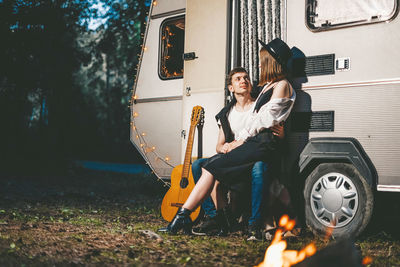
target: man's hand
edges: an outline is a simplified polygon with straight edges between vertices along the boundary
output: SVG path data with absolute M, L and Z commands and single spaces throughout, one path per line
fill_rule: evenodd
M 225 154 L 226 153 L 229 151 L 230 143 L 225 143 L 222 147 L 220 151 L 220 152 Z
M 284 128 L 284 126 L 280 124 L 278 125 L 273 126 L 269 129 L 271 129 L 272 133 L 276 136 L 281 139 L 283 139 L 285 135 Z
M 229 152 L 234 149 L 243 144 L 245 142 L 242 140 L 236 140 L 230 143 L 229 144 L 229 148 L 227 152 Z

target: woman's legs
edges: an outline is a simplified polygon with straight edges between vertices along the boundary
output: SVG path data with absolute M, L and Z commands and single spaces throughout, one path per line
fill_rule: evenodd
M 202 174 L 199 180 L 196 184 L 182 208 L 187 209 L 191 211 L 195 210 L 202 202 L 206 197 L 210 196 L 210 194 L 213 188 L 214 188 L 215 180 L 212 174 L 203 168 L 202 169 Z
M 209 158 L 200 158 L 202 159 L 198 159 L 192 163 L 192 171 L 194 182 L 197 184 L 202 174 L 202 167 L 204 164 L 208 159 Z M 211 197 L 207 197 L 202 204 L 202 208 L 204 211 L 206 216 L 210 218 L 215 217 L 216 213 L 215 208 L 213 201 Z
M 178 209 L 177 213 L 173 219 L 168 225 L 167 227 L 159 229 L 158 231 L 163 232 L 173 233 L 174 234 L 181 230 L 182 230 L 187 234 L 192 234 L 192 222 L 190 218 L 191 211 L 195 210 L 201 203 L 204 199 L 210 195 L 210 193 L 214 186 L 215 180 L 212 174 L 206 170 L 202 168 L 202 174 L 199 180 L 193 189 L 188 198 L 182 207 Z
M 226 207 L 227 205 L 226 192 L 222 185 L 221 185 L 219 181 L 215 181 L 215 183 L 213 189 L 211 193 L 211 197 L 214 203 L 216 210 L 220 210 Z

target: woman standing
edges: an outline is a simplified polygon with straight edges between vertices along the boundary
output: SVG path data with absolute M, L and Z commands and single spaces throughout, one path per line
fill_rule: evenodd
M 183 206 L 178 211 L 175 217 L 167 227 L 159 230 L 172 233 L 176 233 L 182 229 L 187 235 L 191 233 L 192 222 L 189 216 L 192 210 L 195 210 L 212 191 L 218 193 L 212 195 L 217 210 L 222 217 L 224 212 L 221 212 L 226 204 L 224 200 L 219 197 L 218 191 L 218 187 L 220 183 L 227 185 L 235 184 L 241 179 L 248 177 L 255 162 L 262 160 L 267 162 L 272 160 L 279 145 L 279 142 L 272 133 L 270 128 L 286 120 L 289 115 L 295 101 L 296 95 L 287 79 L 287 63 L 291 56 L 291 51 L 287 44 L 280 39 L 277 38 L 266 44 L 259 40 L 262 46 L 260 51 L 261 73 L 259 85 L 263 86 L 263 89 L 256 100 L 256 103 L 251 118 L 244 129 L 240 132 L 238 140 L 230 144 L 227 154 L 218 154 L 210 158 L 202 169 L 202 175 Z

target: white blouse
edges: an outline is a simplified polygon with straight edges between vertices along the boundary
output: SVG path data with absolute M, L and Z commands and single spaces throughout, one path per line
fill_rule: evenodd
M 258 112 L 253 112 L 247 122 L 246 126 L 242 129 L 237 137 L 237 140 L 245 140 L 250 137 L 254 136 L 264 129 L 266 129 L 278 124 L 283 121 L 287 119 L 291 111 L 296 98 L 296 93 L 292 88 L 292 96 L 289 98 L 274 98 L 272 99 L 261 107 Z M 267 84 L 262 91 L 255 102 L 257 102 L 258 98 L 264 93 L 269 84 Z M 289 84 L 290 88 L 292 86 Z

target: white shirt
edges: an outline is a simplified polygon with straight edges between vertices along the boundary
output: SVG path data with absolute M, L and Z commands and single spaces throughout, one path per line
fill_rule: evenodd
M 245 126 L 240 132 L 238 136 L 237 140 L 245 140 L 250 137 L 254 136 L 258 133 L 264 129 L 266 129 L 278 124 L 281 122 L 286 120 L 290 113 L 296 98 L 296 93 L 292 88 L 292 96 L 289 98 L 274 98 L 272 99 L 261 107 L 258 112 L 252 112 L 250 117 Z M 262 91 L 255 102 L 257 102 L 258 98 L 262 95 L 269 84 L 267 84 Z
M 255 102 L 253 102 L 250 106 L 250 108 L 246 111 L 238 111 L 235 106 L 231 109 L 228 115 L 228 119 L 230 126 L 231 129 L 234 135 L 234 138 L 236 141 L 238 137 L 240 132 L 249 122 L 247 122 L 251 119 L 251 115 L 254 109 Z

